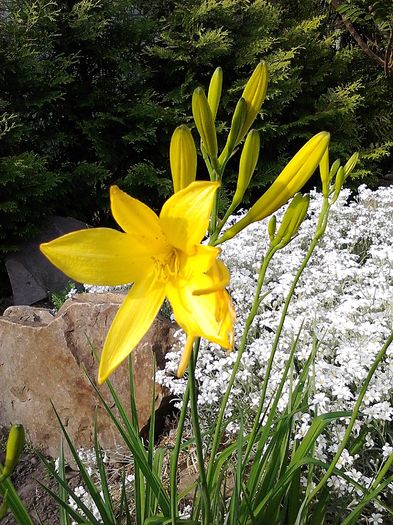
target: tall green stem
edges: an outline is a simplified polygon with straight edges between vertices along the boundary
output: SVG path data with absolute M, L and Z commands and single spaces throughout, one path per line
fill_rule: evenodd
M 213 468 L 216 454 L 219 447 L 222 434 L 222 424 L 226 408 L 233 385 L 237 374 L 246 345 L 248 334 L 256 314 L 257 314 L 260 302 L 260 295 L 267 269 L 271 259 L 278 248 L 275 248 L 268 251 L 262 263 L 254 299 L 251 309 L 246 321 L 244 330 L 233 368 L 224 397 L 221 403 L 220 408 L 215 425 L 215 430 L 208 468 L 208 482 L 210 484 L 213 473 Z
M 176 525 L 176 519 L 178 515 L 177 488 L 177 473 L 178 463 L 181 446 L 183 431 L 188 407 L 190 391 L 189 382 L 190 384 L 190 377 L 188 380 L 186 389 L 184 394 L 182 406 L 177 428 L 175 445 L 170 458 L 170 497 L 171 519 L 171 525 Z
M 197 398 L 198 398 L 197 387 L 195 376 L 195 366 L 200 344 L 200 338 L 196 338 L 194 345 L 193 354 L 189 364 L 189 380 L 188 384 L 190 388 L 190 402 L 192 422 L 195 440 L 196 451 L 198 460 L 199 471 L 200 477 L 202 496 L 204 503 L 202 507 L 202 517 L 204 525 L 211 525 L 210 512 L 210 497 L 207 482 L 204 460 L 202 438 L 199 420 Z
M 259 404 L 245 454 L 245 458 L 249 457 L 260 423 L 260 419 L 265 402 L 270 375 L 274 359 L 278 346 L 288 309 L 296 287 L 298 282 L 312 255 L 316 246 L 326 230 L 328 214 L 330 209 L 328 199 L 325 197 L 322 207 L 315 234 L 307 252 L 299 268 L 293 281 L 285 302 L 276 333 L 267 365 L 266 372 L 264 378 Z M 270 421 L 274 414 L 271 410 L 269 418 Z
M 388 348 L 393 341 L 393 332 L 378 353 L 369 371 L 363 384 L 353 410 L 351 418 L 343 438 L 338 449 L 325 474 L 308 497 L 308 502 L 311 501 L 325 484 L 333 472 L 336 465 L 342 453 L 346 446 L 359 413 L 360 407 L 362 403 L 370 382 L 377 368 L 385 355 Z

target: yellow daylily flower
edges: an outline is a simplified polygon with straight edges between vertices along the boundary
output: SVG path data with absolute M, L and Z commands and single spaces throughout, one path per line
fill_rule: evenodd
M 175 319 L 187 335 L 187 342 L 178 372 L 179 377 L 184 373 L 190 358 L 193 338 L 201 336 L 230 350 L 233 345 L 234 310 L 229 295 L 225 289 L 229 281 L 229 273 L 223 263 L 217 259 L 220 252 L 218 248 L 200 244 L 207 230 L 214 199 L 219 183 L 198 181 L 177 192 L 167 200 L 158 216 L 148 207 L 125 193 L 115 186 L 111 187 L 111 210 L 115 219 L 124 232 L 106 228 L 87 229 L 70 233 L 40 246 L 41 251 L 56 266 L 76 281 L 100 285 L 116 285 L 134 283 L 119 310 L 109 330 L 101 356 L 98 379 L 101 385 L 138 344 L 153 322 L 165 298 L 169 300 L 173 308 Z

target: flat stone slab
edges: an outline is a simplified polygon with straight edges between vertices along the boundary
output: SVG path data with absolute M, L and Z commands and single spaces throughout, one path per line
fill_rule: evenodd
M 123 444 L 120 436 L 107 417 L 85 373 L 95 382 L 99 366 L 93 355 L 93 348 L 99 354 L 111 323 L 125 295 L 107 293 L 103 294 L 78 294 L 67 300 L 55 316 L 50 310 L 25 307 L 10 307 L 0 319 L 0 427 L 18 423 L 24 424 L 29 441 L 35 446 L 53 457 L 58 457 L 60 432 L 51 403 L 55 406 L 71 438 L 77 447 L 93 448 L 93 424 L 96 413 L 98 430 L 102 446 L 108 449 Z M 140 428 L 144 427 L 150 419 L 153 387 L 153 363 L 156 358 L 158 367 L 163 366 L 166 352 L 170 350 L 175 342 L 174 333 L 179 327 L 163 318 L 157 318 L 149 331 L 132 353 L 137 407 Z M 130 410 L 129 393 L 129 375 L 127 363 L 125 361 L 111 377 L 111 381 L 128 411 Z M 155 403 L 157 409 L 168 393 L 161 385 L 155 385 Z M 107 388 L 104 384 L 100 389 L 112 408 L 113 402 Z

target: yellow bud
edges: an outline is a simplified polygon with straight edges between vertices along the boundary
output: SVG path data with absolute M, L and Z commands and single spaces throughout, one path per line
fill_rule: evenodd
M 223 79 L 223 74 L 222 70 L 219 66 L 214 72 L 211 78 L 208 91 L 208 103 L 212 113 L 213 120 L 215 120 L 221 96 Z
M 326 132 L 320 132 L 309 140 L 295 155 L 268 189 L 252 207 L 243 219 L 227 230 L 220 239 L 220 243 L 229 239 L 251 223 L 262 219 L 272 214 L 284 204 L 296 193 L 301 189 L 314 172 L 323 156 L 329 143 L 330 138 L 330 134 Z
M 272 215 L 268 223 L 268 230 L 269 238 L 271 242 L 272 243 L 274 239 L 276 230 L 277 223 L 275 215 Z
M 260 148 L 260 139 L 258 131 L 252 130 L 248 135 L 243 148 L 239 165 L 239 173 L 237 182 L 237 186 L 233 200 L 234 204 L 236 201 L 236 206 L 240 203 L 249 184 L 258 160 Z
M 268 79 L 268 72 L 266 62 L 261 62 L 255 69 L 247 83 L 244 89 L 242 96 L 245 100 L 247 108 L 247 114 L 243 125 L 237 138 L 237 144 L 241 141 L 248 131 L 259 112 L 266 95 Z
M 205 149 L 211 159 L 216 159 L 218 150 L 216 132 L 212 113 L 205 94 L 202 88 L 199 87 L 194 90 L 192 101 L 192 110 L 195 123 L 202 140 Z
M 10 430 L 9 435 L 7 440 L 6 449 L 5 461 L 3 470 L 0 476 L 0 481 L 2 481 L 6 478 L 11 475 L 18 461 L 23 449 L 25 437 L 24 429 L 22 425 L 13 425 Z
M 348 175 L 352 172 L 356 165 L 358 161 L 359 157 L 359 153 L 357 152 L 355 152 L 350 158 L 345 165 L 343 169 L 344 169 L 344 179 L 346 179 Z
M 223 152 L 220 156 L 220 161 L 223 160 L 222 156 L 227 156 L 229 157 L 232 153 L 238 141 L 237 139 L 245 121 L 246 116 L 247 112 L 247 106 L 245 101 L 243 97 L 241 97 L 238 102 L 235 109 L 232 120 L 231 125 L 230 131 L 227 140 L 226 145 Z
M 328 196 L 329 190 L 329 151 L 327 147 L 324 155 L 323 155 L 319 165 L 322 184 L 322 194 L 326 197 Z
M 170 147 L 170 164 L 174 189 L 175 193 L 185 188 L 196 179 L 197 161 L 197 156 L 195 144 L 191 132 L 187 126 L 183 125 L 176 128 L 172 136 Z

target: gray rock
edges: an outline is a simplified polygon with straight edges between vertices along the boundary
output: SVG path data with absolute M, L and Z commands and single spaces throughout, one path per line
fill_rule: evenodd
M 18 252 L 8 255 L 5 262 L 13 293 L 13 301 L 15 305 L 30 305 L 47 297 L 49 291 L 59 291 L 65 288 L 70 279 L 66 275 L 56 268 L 43 256 L 39 250 L 39 243 L 46 242 L 52 240 L 57 237 L 75 230 L 84 229 L 89 226 L 84 223 L 72 218 L 53 216 L 48 218 L 48 225 L 41 233 L 31 240 L 22 244 Z

